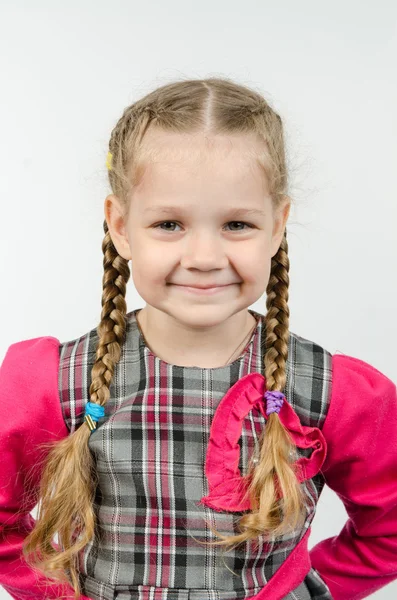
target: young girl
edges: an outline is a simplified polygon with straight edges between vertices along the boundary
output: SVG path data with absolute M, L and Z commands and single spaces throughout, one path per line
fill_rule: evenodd
M 158 88 L 126 109 L 111 134 L 107 163 L 112 193 L 105 200 L 102 314 L 98 327 L 73 340 L 61 342 L 51 335 L 20 341 L 9 346 L 1 367 L 0 583 L 14 599 L 79 598 L 98 600 L 282 600 L 360 600 L 397 578 L 397 386 L 383 374 L 358 358 L 334 353 L 289 331 L 287 221 L 290 208 L 282 120 L 259 93 L 226 79 L 213 78 L 172 83 Z M 340 496 L 350 517 L 340 533 L 308 549 L 311 524 L 325 482 Z M 127 313 L 125 297 L 131 261 L 133 283 L 147 305 Z M 265 315 L 247 308 L 267 292 Z M 37 521 L 29 514 L 39 501 Z

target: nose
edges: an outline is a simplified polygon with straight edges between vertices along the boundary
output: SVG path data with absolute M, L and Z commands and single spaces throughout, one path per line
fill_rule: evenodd
M 224 246 L 224 242 L 219 238 L 219 234 L 206 232 L 196 232 L 187 239 L 182 251 L 181 263 L 184 268 L 195 268 L 203 270 L 217 268 L 224 268 L 228 262 Z

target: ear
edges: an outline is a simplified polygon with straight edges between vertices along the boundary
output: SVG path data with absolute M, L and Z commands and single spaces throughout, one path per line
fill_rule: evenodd
M 113 194 L 106 196 L 104 207 L 105 217 L 112 241 L 117 251 L 121 257 L 127 260 L 131 260 L 131 252 L 129 242 L 126 231 L 124 213 L 122 205 L 118 197 Z
M 281 244 L 283 238 L 286 225 L 288 219 L 291 206 L 291 201 L 289 197 L 285 195 L 285 199 L 281 206 L 275 211 L 274 217 L 274 221 L 271 246 L 271 256 L 273 257 L 277 252 Z

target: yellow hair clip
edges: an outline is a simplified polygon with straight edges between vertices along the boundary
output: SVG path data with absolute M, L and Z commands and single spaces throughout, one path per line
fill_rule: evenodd
M 106 161 L 106 165 L 109 171 L 110 170 L 112 169 L 112 153 L 108 151 Z

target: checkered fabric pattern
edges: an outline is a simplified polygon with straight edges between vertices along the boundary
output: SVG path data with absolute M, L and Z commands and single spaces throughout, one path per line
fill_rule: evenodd
M 205 459 L 212 419 L 219 402 L 234 383 L 248 373 L 263 372 L 265 337 L 264 315 L 249 309 L 257 321 L 257 326 L 243 352 L 233 363 L 217 368 L 185 367 L 169 364 L 155 356 L 145 344 L 136 319 L 137 309 L 127 314 L 126 338 L 110 389 L 110 398 L 88 443 L 99 474 L 94 506 L 98 522 L 97 535 L 80 553 L 79 566 L 82 592 L 94 600 L 240 600 L 257 595 L 300 541 L 313 520 L 317 503 L 325 482 L 320 472 L 314 477 L 302 483 L 307 493 L 306 518 L 303 529 L 266 543 L 260 538 L 256 549 L 251 541 L 227 553 L 220 546 L 210 547 L 202 543 L 217 540 L 206 523 L 224 534 L 238 533 L 236 524 L 243 512 L 216 511 L 198 503 L 209 492 L 205 472 Z M 321 428 L 328 411 L 331 383 L 331 353 L 314 343 L 290 332 L 285 395 L 304 425 Z M 71 433 L 83 423 L 85 405 L 89 400 L 90 378 L 98 335 L 95 329 L 77 338 L 60 344 L 59 390 L 64 420 Z M 255 406 L 244 419 L 241 437 L 239 468 L 242 475 L 246 475 L 248 461 L 267 422 Z M 292 600 L 332 600 L 328 587 L 313 567 L 301 585 L 285 597 Z M 298 449 L 298 456 L 310 456 L 312 449 Z

